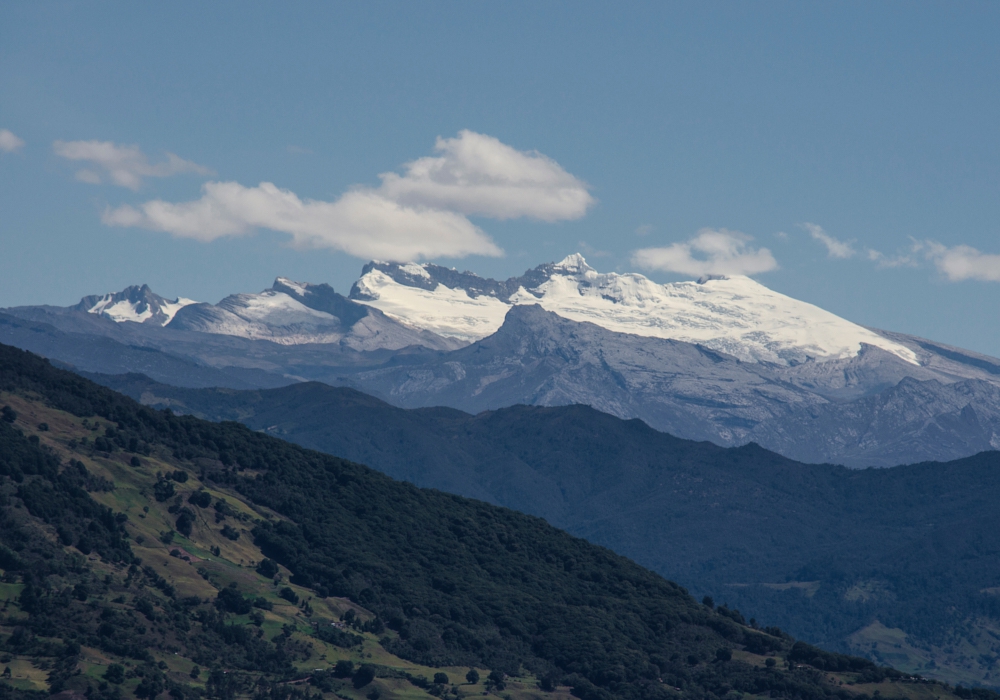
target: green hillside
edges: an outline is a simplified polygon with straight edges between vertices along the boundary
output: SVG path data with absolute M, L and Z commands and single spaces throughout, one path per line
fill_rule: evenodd
M 155 411 L 20 351 L 0 346 L 0 570 L 0 663 L 0 695 L 21 698 L 64 692 L 98 700 L 122 697 L 302 698 L 459 697 L 488 694 L 511 699 L 574 695 L 581 698 L 845 697 L 972 698 L 972 692 L 908 678 L 865 660 L 823 652 L 790 639 L 775 629 L 755 629 L 738 612 L 697 603 L 685 590 L 621 557 L 514 511 L 398 482 L 362 466 L 279 441 L 235 423 L 217 424 Z

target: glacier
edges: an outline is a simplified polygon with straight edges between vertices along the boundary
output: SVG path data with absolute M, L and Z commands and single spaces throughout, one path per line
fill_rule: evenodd
M 913 365 L 919 362 L 912 349 L 809 303 L 785 296 L 746 276 L 713 277 L 695 281 L 659 284 L 638 273 L 599 273 L 579 254 L 573 254 L 556 263 L 544 265 L 506 282 L 478 278 L 470 273 L 442 274 L 444 268 L 428 263 L 370 263 L 352 290 L 351 299 L 376 308 L 404 324 L 472 343 L 495 333 L 503 323 L 507 311 L 515 305 L 536 304 L 568 320 L 591 323 L 615 332 L 695 343 L 725 353 L 746 362 L 762 362 L 788 366 L 810 361 L 838 360 L 857 356 L 865 344 L 880 348 Z

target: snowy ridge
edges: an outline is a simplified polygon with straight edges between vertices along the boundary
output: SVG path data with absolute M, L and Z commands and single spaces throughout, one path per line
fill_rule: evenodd
M 744 361 L 792 365 L 804 362 L 845 359 L 857 356 L 864 344 L 880 348 L 916 366 L 917 354 L 905 346 L 815 306 L 775 292 L 747 277 L 715 278 L 661 285 L 638 273 L 599 273 L 587 264 L 582 255 L 573 254 L 557 263 L 539 266 L 520 278 L 497 282 L 427 264 L 390 265 L 370 263 L 350 294 L 354 300 L 374 307 L 405 324 L 469 342 L 491 335 L 502 325 L 506 312 L 516 304 L 537 304 L 569 320 L 591 322 L 610 331 L 696 343 L 731 355 Z
M 153 293 L 147 285 L 131 286 L 121 292 L 99 296 L 84 297 L 76 307 L 89 313 L 104 316 L 116 322 L 151 323 L 164 326 L 171 322 L 180 309 L 199 302 L 181 297 L 171 301 Z

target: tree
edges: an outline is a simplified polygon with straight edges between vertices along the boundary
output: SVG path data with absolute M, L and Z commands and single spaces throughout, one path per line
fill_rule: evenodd
M 125 669 L 121 664 L 111 663 L 103 675 L 104 679 L 111 683 L 118 685 L 124 682 L 125 678 Z
M 476 684 L 480 681 L 480 676 L 477 670 L 473 668 L 474 669 L 470 669 L 466 675 L 466 679 L 469 684 Z
M 375 671 L 374 667 L 368 664 L 363 664 L 355 673 L 352 679 L 353 686 L 357 689 L 359 689 L 367 685 L 373 681 L 375 677 Z
M 0 411 L 0 418 L 5 422 L 10 423 L 14 423 L 17 417 L 16 413 L 9 405 L 5 405 Z
M 713 609 L 715 604 L 713 598 L 707 595 L 703 597 L 702 602 L 707 608 Z
M 492 670 L 488 677 L 488 681 L 491 686 L 498 690 L 503 690 L 505 687 L 505 675 L 502 671 L 496 670 Z
M 178 516 L 176 523 L 176 530 L 186 537 L 190 537 L 195 520 L 192 512 L 186 508 L 182 508 Z
M 720 662 L 724 662 L 732 660 L 732 653 L 730 649 L 725 647 L 722 647 L 716 650 L 716 660 Z
M 266 578 L 271 579 L 278 573 L 279 569 L 277 563 L 268 558 L 264 558 L 256 567 L 256 571 L 262 576 Z
M 152 700 L 165 690 L 165 683 L 163 674 L 157 669 L 150 669 L 146 668 L 146 673 L 139 685 L 135 690 L 135 694 L 137 698 Z
M 354 665 L 351 660 L 337 660 L 334 670 L 334 675 L 339 678 L 346 678 L 352 676 L 354 672 Z
M 439 672 L 434 675 L 433 683 L 441 685 L 446 685 L 450 683 L 449 678 L 444 672 Z

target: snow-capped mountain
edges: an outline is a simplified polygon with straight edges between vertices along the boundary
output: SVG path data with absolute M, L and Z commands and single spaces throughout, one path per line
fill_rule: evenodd
M 117 322 L 147 323 L 164 326 L 171 322 L 178 311 L 187 306 L 198 303 L 193 300 L 181 298 L 170 301 L 156 294 L 145 284 L 141 286 L 131 286 L 118 293 L 88 296 L 83 298 L 75 308 L 79 310 L 109 318 Z
M 472 343 L 498 331 L 511 307 L 533 303 L 572 321 L 589 322 L 615 332 L 695 343 L 725 353 L 744 361 L 791 365 L 813 360 L 821 361 L 854 358 L 865 344 L 880 348 L 914 365 L 918 357 L 910 348 L 813 305 L 782 295 L 747 277 L 712 277 L 693 282 L 658 284 L 637 273 L 598 273 L 577 253 L 557 263 L 540 266 L 520 277 L 500 282 L 430 264 L 369 263 L 350 292 L 351 299 L 376 308 L 405 324 Z
M 859 466 L 960 457 L 1000 446 L 1000 360 L 942 344 L 888 331 L 865 328 L 740 276 L 661 285 L 637 274 L 598 273 L 578 254 L 501 282 L 430 264 L 368 263 L 348 299 L 325 284 L 307 284 L 280 277 L 260 294 L 234 294 L 215 304 L 165 300 L 143 286 L 85 299 L 73 307 L 34 306 L 0 310 L 0 342 L 28 349 L 84 371 L 117 374 L 141 372 L 163 383 L 186 386 L 267 387 L 308 380 L 351 386 L 404 407 L 449 406 L 475 413 L 520 403 L 542 405 L 585 404 L 623 418 L 640 418 L 652 427 L 683 437 L 736 446 L 751 441 L 804 461 L 833 461 Z
M 147 285 L 131 286 L 120 292 L 86 297 L 70 309 L 107 318 L 120 324 L 153 325 L 171 330 L 190 331 L 255 340 L 266 340 L 283 345 L 327 344 L 336 343 L 355 350 L 398 349 L 416 345 L 434 349 L 450 350 L 466 344 L 459 340 L 444 338 L 388 317 L 376 308 L 358 304 L 337 293 L 327 284 L 309 284 L 278 277 L 272 286 L 257 294 L 241 293 L 230 295 L 215 305 L 181 298 L 172 301 L 155 294 Z

